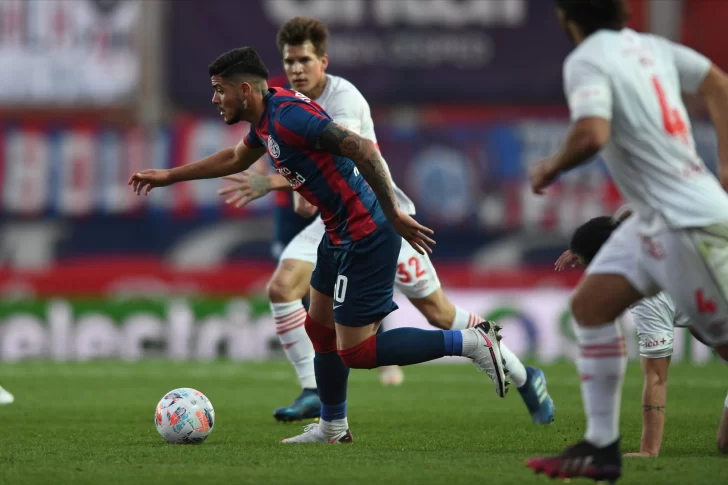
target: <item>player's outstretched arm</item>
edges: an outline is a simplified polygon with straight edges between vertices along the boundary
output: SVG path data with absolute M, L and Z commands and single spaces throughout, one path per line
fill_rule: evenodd
M 642 358 L 644 379 L 642 404 L 643 424 L 642 435 L 639 453 L 631 453 L 624 456 L 643 457 L 659 456 L 664 429 L 665 420 L 667 385 L 667 380 L 670 357 L 660 358 Z
M 609 120 L 601 117 L 588 117 L 576 121 L 571 127 L 560 149 L 550 158 L 536 164 L 529 171 L 529 178 L 534 192 L 541 195 L 545 188 L 551 184 L 558 176 L 588 161 L 597 154 L 609 140 L 611 129 Z
M 390 177 L 387 169 L 376 146 L 371 140 L 364 138 L 334 122 L 330 122 L 323 130 L 318 137 L 317 148 L 326 152 L 346 157 L 351 159 L 374 192 L 385 215 L 400 235 L 405 239 L 420 253 L 431 252 L 429 245 L 435 243 L 428 235 L 434 234 L 432 230 L 421 225 L 408 215 L 401 211 L 398 205 Z
M 724 189 L 728 190 L 728 76 L 721 69 L 713 64 L 702 83 L 699 89 L 699 95 L 704 99 L 717 134 L 719 154 L 719 163 L 718 172 L 719 178 Z
M 611 85 L 606 75 L 597 65 L 586 59 L 575 57 L 567 61 L 564 67 L 564 85 L 570 112 L 573 121 L 566 138 L 561 147 L 552 157 L 533 166 L 529 171 L 529 177 L 534 194 L 541 194 L 559 175 L 588 161 L 597 154 L 608 141 L 611 135 L 612 101 Z
M 137 194 L 148 194 L 153 188 L 165 186 L 184 181 L 201 179 L 216 178 L 237 173 L 246 170 L 265 153 L 265 148 L 250 148 L 242 140 L 237 146 L 221 150 L 196 162 L 172 169 L 155 170 L 155 169 L 141 171 L 132 175 L 128 183 Z

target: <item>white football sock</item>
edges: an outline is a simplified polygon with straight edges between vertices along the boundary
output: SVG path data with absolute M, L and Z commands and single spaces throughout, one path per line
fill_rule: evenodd
M 514 353 L 501 340 L 500 345 L 500 350 L 502 355 L 506 362 L 505 366 L 509 369 L 508 379 L 518 388 L 519 388 L 525 385 L 527 378 L 527 374 L 526 369 L 522 363 Z
M 726 397 L 725 403 L 725 407 L 728 408 L 728 394 Z
M 627 362 L 625 345 L 618 326 L 613 322 L 602 326 L 590 328 L 576 326 L 576 335 L 581 347 L 581 353 L 577 363 L 581 384 L 581 391 L 587 422 L 585 439 L 597 447 L 605 447 L 619 439 L 619 425 L 622 388 Z
M 462 356 L 469 357 L 478 347 L 480 340 L 480 338 L 477 332 L 469 329 L 461 330 L 460 331 L 462 335 Z
M 342 419 L 328 421 L 320 420 L 319 425 L 321 430 L 325 435 L 332 436 L 336 435 L 345 431 L 349 429 L 348 421 L 346 417 Z
M 482 317 L 455 306 L 455 317 L 452 323 L 450 330 L 461 330 L 473 327 L 479 323 L 483 321 Z
M 304 325 L 307 313 L 302 303 L 299 299 L 298 301 L 283 303 L 271 303 L 270 307 L 276 324 L 276 332 L 285 354 L 294 367 L 302 388 L 317 389 L 313 360 L 315 353 L 313 346 L 306 332 Z

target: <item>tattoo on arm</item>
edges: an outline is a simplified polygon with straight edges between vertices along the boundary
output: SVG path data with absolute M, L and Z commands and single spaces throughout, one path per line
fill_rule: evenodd
M 662 412 L 664 415 L 666 407 L 665 405 L 654 405 L 647 404 L 643 405 L 643 414 L 652 411 Z
M 269 178 L 265 175 L 261 175 L 256 173 L 250 173 L 250 183 L 252 191 L 258 196 L 262 196 L 270 192 L 271 183 Z
M 379 153 L 373 143 L 331 121 L 321 133 L 317 142 L 317 148 L 332 154 L 344 156 L 352 160 L 374 192 L 385 214 L 392 214 L 397 207 L 397 204 L 389 174 Z

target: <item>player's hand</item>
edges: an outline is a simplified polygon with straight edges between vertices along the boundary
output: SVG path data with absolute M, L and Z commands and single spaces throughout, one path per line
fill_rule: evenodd
M 142 194 L 147 195 L 153 188 L 171 185 L 173 181 L 169 170 L 165 169 L 148 169 L 133 174 L 128 181 L 128 185 L 131 185 L 134 192 L 138 195 Z
M 298 193 L 295 191 L 293 195 L 294 199 L 294 211 L 299 215 L 306 218 L 311 217 L 317 213 L 318 208 L 309 202 Z
M 557 260 L 555 264 L 555 270 L 559 272 L 569 267 L 574 268 L 582 266 L 579 261 L 578 257 L 569 250 L 566 250 Z
M 403 238 L 420 254 L 432 253 L 430 246 L 436 244 L 434 240 L 428 236 L 434 235 L 434 231 L 420 224 L 413 218 L 399 209 L 398 208 L 394 216 L 390 221 L 397 233 Z
M 533 192 L 538 195 L 543 195 L 545 190 L 555 179 L 557 174 L 553 173 L 550 166 L 550 160 L 547 159 L 529 167 L 529 179 L 531 186 Z
M 651 457 L 655 457 L 658 455 L 654 455 L 648 452 L 640 451 L 642 452 L 639 452 L 627 453 L 623 455 L 626 458 L 636 457 L 647 458 Z
M 223 189 L 218 190 L 218 195 L 222 196 L 233 193 L 225 201 L 226 204 L 233 205 L 237 208 L 240 208 L 252 201 L 266 195 L 270 190 L 271 184 L 268 176 L 259 174 L 254 172 L 243 172 L 237 175 L 233 175 L 222 177 L 225 179 L 236 183 Z

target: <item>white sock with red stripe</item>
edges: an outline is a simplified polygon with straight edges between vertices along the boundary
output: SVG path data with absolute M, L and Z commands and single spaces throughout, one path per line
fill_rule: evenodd
M 473 327 L 479 323 L 483 321 L 482 317 L 455 306 L 455 317 L 452 323 L 450 330 L 461 330 Z
M 581 353 L 576 365 L 580 376 L 582 397 L 587 421 L 585 439 L 597 447 L 605 447 L 619 439 L 619 423 L 622 388 L 627 362 L 624 340 L 618 327 L 614 322 L 598 327 L 576 327 L 576 335 L 581 347 Z
M 304 325 L 306 317 L 306 311 L 301 301 L 299 300 L 294 302 L 282 303 L 271 303 L 270 307 L 276 324 L 276 332 L 287 358 L 293 365 L 303 389 L 317 389 L 313 362 L 315 353 L 312 343 L 306 332 Z
M 502 357 L 506 362 L 506 366 L 509 371 L 508 378 L 517 388 L 521 388 L 526 384 L 527 378 L 527 372 L 525 367 L 515 354 L 504 344 L 505 339 L 500 342 L 500 349 Z
M 526 383 L 527 377 L 527 373 L 525 368 L 521 361 L 505 345 L 501 340 L 500 348 L 503 357 L 506 361 L 506 366 L 509 370 L 509 379 L 517 388 L 521 387 Z M 461 330 L 466 328 L 470 328 L 484 321 L 484 319 L 478 315 L 474 314 L 455 306 L 455 318 L 452 325 L 451 330 Z

